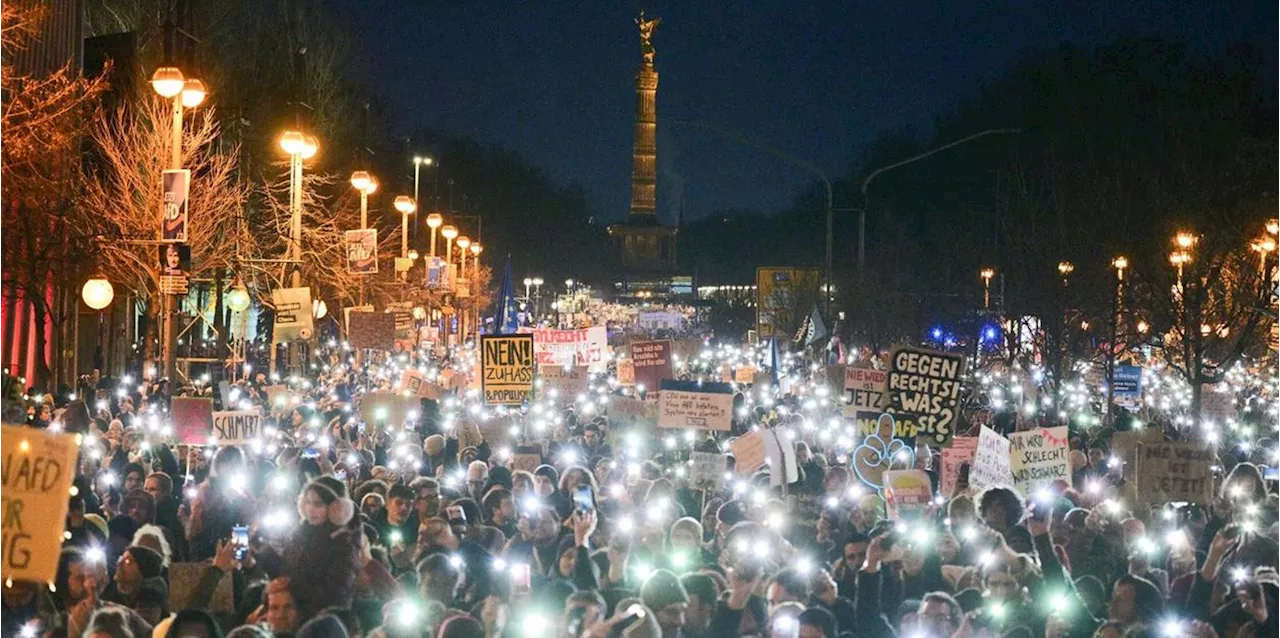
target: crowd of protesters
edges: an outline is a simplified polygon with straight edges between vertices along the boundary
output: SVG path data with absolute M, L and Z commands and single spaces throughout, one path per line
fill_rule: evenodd
M 1112 428 L 1071 428 L 1073 481 L 1028 496 L 1003 486 L 972 490 L 963 466 L 954 488 L 913 520 L 893 520 L 882 494 L 852 472 L 849 451 L 796 427 L 797 481 L 770 481 L 769 468 L 741 474 L 726 454 L 726 480 L 695 490 L 687 474 L 690 451 L 728 451 L 731 435 L 784 424 L 807 413 L 839 414 L 834 402 L 813 402 L 801 367 L 786 392 L 773 387 L 769 401 L 735 411 L 733 432 L 690 432 L 673 446 L 654 425 L 610 418 L 607 397 L 625 391 L 598 376 L 588 397 L 503 412 L 485 407 L 464 387 L 437 400 L 427 399 L 402 423 L 365 423 L 359 405 L 370 389 L 394 387 L 394 362 L 332 358 L 314 379 L 292 379 L 287 400 L 270 403 L 265 374 L 230 385 L 232 408 L 258 407 L 266 416 L 263 437 L 240 445 L 175 444 L 163 386 L 123 384 L 90 397 L 27 397 L 26 423 L 85 435 L 55 584 L 6 582 L 2 618 L 4 636 L 347 636 L 673 638 L 900 636 L 1273 636 L 1277 634 L 1277 497 L 1265 474 L 1276 461 L 1222 446 L 1212 503 L 1146 503 L 1134 498 L 1125 467 L 1107 449 Z M 510 424 L 511 436 L 476 442 L 460 433 L 487 418 Z M 938 484 L 937 451 L 921 445 L 910 462 Z M 513 468 L 533 450 L 541 463 Z

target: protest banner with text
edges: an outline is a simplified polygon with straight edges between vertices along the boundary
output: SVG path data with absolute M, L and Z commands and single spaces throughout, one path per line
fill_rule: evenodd
M 481 382 L 483 402 L 488 405 L 520 405 L 533 400 L 535 336 L 527 335 L 484 335 L 481 339 Z
M 939 476 L 939 493 L 948 499 L 954 491 L 962 464 L 967 463 L 972 464 L 976 452 L 978 437 L 954 437 L 951 446 L 941 450 L 941 466 Z
M 1011 433 L 1008 438 L 1010 453 L 1009 465 L 1013 479 L 1013 487 L 1025 497 L 1031 497 L 1037 487 L 1050 485 L 1057 481 L 1064 482 L 1067 487 L 1073 483 L 1069 464 L 1068 431 L 1067 425 L 1028 431 Z
M 0 445 L 3 455 L 3 513 L 1 578 L 6 580 L 51 583 L 55 580 L 69 503 L 69 491 L 75 476 L 78 451 L 76 435 L 52 433 L 48 431 L 6 424 L 1 427 Z
M 844 405 L 843 409 L 845 417 L 853 417 L 859 412 L 878 412 L 887 406 L 887 372 L 865 367 L 857 367 L 849 366 L 844 369 Z
M 218 411 L 212 413 L 212 435 L 220 445 L 242 444 L 258 438 L 262 435 L 262 416 L 259 409 L 236 411 Z
M 921 470 L 890 470 L 883 473 L 884 489 L 887 511 L 891 520 L 905 520 L 918 519 L 932 501 L 932 485 L 928 474 Z
M 175 440 L 181 444 L 206 445 L 212 430 L 213 403 L 212 399 L 193 397 L 172 397 L 170 408 L 170 414 Z
M 981 426 L 974 458 L 969 472 L 969 486 L 975 490 L 996 486 L 1011 487 L 1013 483 L 1010 465 L 1010 443 L 1008 439 L 986 426 Z
M 662 428 L 693 428 L 726 431 L 731 428 L 733 401 L 732 387 L 725 383 L 706 382 L 702 383 L 664 380 L 661 385 L 658 426 Z
M 892 351 L 887 378 L 888 406 L 885 411 L 892 412 L 902 428 L 929 445 L 946 447 L 954 435 L 959 413 L 959 400 L 965 369 L 965 355 L 940 352 L 912 347 L 899 346 Z
M 652 392 L 658 389 L 663 379 L 672 378 L 672 342 L 668 340 L 636 341 L 631 344 L 631 359 L 634 369 L 634 382 L 637 387 L 642 386 L 648 391 Z
M 533 330 L 534 355 L 538 366 L 584 365 L 592 372 L 605 372 L 607 356 L 607 330 L 603 325 L 587 328 L 570 330 L 538 329 Z
M 1161 442 L 1156 443 L 1141 443 L 1137 448 L 1137 491 L 1139 498 L 1152 505 L 1168 502 L 1188 502 L 1207 505 L 1212 503 L 1214 491 L 1212 467 L 1216 457 L 1208 443 L 1178 442 Z
M 550 390 L 556 390 L 557 394 L 563 397 L 577 397 L 588 392 L 590 375 L 586 366 L 575 366 L 567 368 L 562 366 L 548 366 L 539 368 L 538 377 L 542 382 L 540 395 Z

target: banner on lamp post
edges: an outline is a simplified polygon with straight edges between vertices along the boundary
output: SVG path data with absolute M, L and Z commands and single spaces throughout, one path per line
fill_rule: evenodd
M 377 229 L 371 228 L 345 231 L 344 235 L 347 258 L 347 272 L 354 274 L 374 274 L 378 273 L 377 236 Z
M 188 238 L 190 171 L 186 169 L 164 170 L 162 176 L 163 201 L 161 241 L 168 242 L 186 242 Z
M 309 287 L 276 289 L 271 292 L 275 306 L 274 333 L 276 342 L 283 343 L 300 340 L 308 340 L 312 337 L 314 328 L 313 321 L 310 291 Z

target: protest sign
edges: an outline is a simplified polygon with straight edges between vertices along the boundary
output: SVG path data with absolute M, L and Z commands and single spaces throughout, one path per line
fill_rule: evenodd
M 684 321 L 683 315 L 677 312 L 655 311 L 640 311 L 637 317 L 637 326 L 644 330 L 679 330 L 682 328 Z
M 617 362 L 617 378 L 619 385 L 627 387 L 636 386 L 636 381 L 634 361 L 630 359 L 622 359 Z
M 529 335 L 484 335 L 481 339 L 481 382 L 483 402 L 488 405 L 520 405 L 532 401 L 533 395 L 535 338 Z
M 406 397 L 399 394 L 385 391 L 375 391 L 367 393 L 361 398 L 359 411 L 362 421 L 371 426 L 390 426 L 399 427 L 411 418 L 416 418 L 420 409 L 420 400 L 415 397 Z
M 368 229 L 346 230 L 344 234 L 347 262 L 347 273 L 365 275 L 378 273 L 377 234 L 377 228 L 368 228 Z
M 1121 400 L 1135 400 L 1140 398 L 1142 394 L 1142 367 L 1130 365 L 1116 365 L 1113 371 L 1112 379 L 1114 398 Z
M 206 562 L 176 562 L 170 564 L 168 572 L 169 600 L 174 609 L 183 609 L 192 604 L 203 575 L 210 565 Z M 220 577 L 209 606 L 210 611 L 221 613 L 234 613 L 233 578 L 231 572 L 226 572 Z
M 765 465 L 766 455 L 765 443 L 762 433 L 756 429 L 734 440 L 730 445 L 730 449 L 735 459 L 735 474 L 748 476 Z
M 593 372 L 604 372 L 606 365 L 607 339 L 607 330 L 603 325 L 587 328 L 570 330 L 538 329 L 533 330 L 534 356 L 538 366 L 569 365 L 585 365 Z
M 1025 497 L 1031 497 L 1037 487 L 1050 485 L 1057 481 L 1062 481 L 1067 487 L 1073 483 L 1068 458 L 1068 426 L 1059 426 L 1009 434 L 1008 438 L 1010 453 L 1009 464 L 1013 479 L 1013 487 Z
M 439 400 L 445 394 L 445 390 L 441 385 L 428 381 L 424 373 L 414 368 L 407 368 L 402 373 L 398 389 L 403 393 L 407 393 L 411 396 Z
M 946 446 L 953 436 L 959 413 L 959 400 L 965 367 L 965 355 L 940 352 L 900 345 L 891 352 L 887 377 L 888 406 L 886 411 L 894 414 L 898 423 L 914 437 L 922 437 L 922 441 L 934 446 Z
M 219 445 L 235 445 L 242 444 L 260 437 L 262 433 L 262 416 L 259 409 L 239 411 L 220 411 L 212 413 L 212 435 L 217 440 Z
M 853 417 L 859 412 L 878 412 L 887 406 L 887 372 L 865 367 L 857 367 L 847 366 L 844 371 L 844 405 L 843 410 L 846 417 Z
M 728 384 L 708 382 L 704 383 L 664 380 L 661 385 L 658 426 L 662 428 L 694 428 L 727 431 L 731 426 L 733 402 L 732 388 Z
M 1011 487 L 1013 482 L 1010 465 L 1009 440 L 990 428 L 982 425 L 969 475 L 969 486 L 975 490 L 996 486 Z
M 542 382 L 540 396 L 554 388 L 561 397 L 577 397 L 588 392 L 589 386 L 589 374 L 586 366 L 577 366 L 566 368 L 562 366 L 548 366 L 539 368 L 538 375 Z
M 614 425 L 642 425 L 650 428 L 656 426 L 659 414 L 659 403 L 657 397 L 658 393 L 653 393 L 648 400 L 642 400 L 634 397 L 618 396 L 609 397 L 608 412 L 610 422 Z
M 889 470 L 884 473 L 884 486 L 887 511 L 891 520 L 907 520 L 919 518 L 932 499 L 932 485 L 928 474 L 921 470 Z
M 794 444 L 794 434 L 787 427 L 778 427 L 761 432 L 770 471 L 770 486 L 778 486 L 789 484 L 799 480 L 799 473 Z
M 941 449 L 941 456 L 939 478 L 939 493 L 948 498 L 953 494 L 959 475 L 961 465 L 967 462 L 972 465 L 976 450 L 978 437 L 954 437 L 950 447 Z
M 1205 443 L 1181 442 L 1159 442 L 1155 443 L 1142 443 L 1137 446 L 1137 491 L 1139 498 L 1152 505 L 1158 505 L 1167 502 L 1190 502 L 1205 505 L 1212 503 L 1214 489 L 1212 466 L 1216 459 L 1211 447 Z
M 1116 432 L 1112 435 L 1111 444 L 1112 455 L 1119 459 L 1123 462 L 1123 477 L 1129 480 L 1134 476 L 1137 468 L 1137 448 L 1140 444 L 1164 442 L 1163 432 L 1158 428 L 1144 428 L 1139 430 L 1124 431 Z
M 212 399 L 192 397 L 175 397 L 171 398 L 170 415 L 175 439 L 178 443 L 193 445 L 207 445 L 212 431 L 213 404 Z
M 853 416 L 857 433 L 863 437 L 874 434 L 879 436 L 886 441 L 894 438 L 894 422 L 893 417 L 878 411 L 858 411 Z
M 738 384 L 743 385 L 748 385 L 754 382 L 755 376 L 758 372 L 757 368 L 753 366 L 739 366 L 733 370 L 733 381 Z
M 521 471 L 532 473 L 542 464 L 542 455 L 539 453 L 527 453 L 522 452 L 512 454 L 510 468 L 512 472 Z
M 48 431 L 7 424 L 0 427 L 0 446 L 3 456 L 3 509 L 1 577 L 6 580 L 51 583 L 55 580 L 69 503 L 69 491 L 76 473 L 78 447 L 75 434 L 54 434 Z
M 1223 426 L 1237 419 L 1237 412 L 1233 397 L 1228 387 L 1226 392 L 1217 391 L 1219 386 L 1214 384 L 1201 384 L 1201 419 L 1203 423 Z
M 477 447 L 485 441 L 482 431 L 476 423 L 469 421 L 459 421 L 456 425 L 456 429 L 459 451 L 463 450 L 469 447 Z
M 349 322 L 348 343 L 354 349 L 372 349 L 390 351 L 394 349 L 395 343 L 396 318 L 394 314 L 382 312 L 369 312 L 357 311 L 350 313 L 348 318 Z
M 657 341 L 638 341 L 631 344 L 631 358 L 634 368 L 634 380 L 637 387 L 642 386 L 648 391 L 653 391 L 659 389 L 662 379 L 673 378 L 672 363 L 673 346 L 671 340 L 661 340 Z
M 723 487 L 726 471 L 726 464 L 725 455 L 721 453 L 693 451 L 690 456 L 689 485 L 691 489 L 706 489 L 718 493 Z
M 276 343 L 285 343 L 294 341 L 311 339 L 314 330 L 310 287 L 286 288 L 273 290 L 272 295 L 274 306 L 274 339 Z

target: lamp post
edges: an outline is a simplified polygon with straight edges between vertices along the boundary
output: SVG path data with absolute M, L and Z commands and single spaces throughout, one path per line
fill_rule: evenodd
M 456 243 L 460 250 L 460 265 L 459 272 L 461 277 L 466 278 L 466 262 L 468 250 L 472 243 L 469 237 L 465 235 L 456 238 Z
M 378 185 L 378 180 L 365 171 L 359 170 L 353 172 L 350 180 L 353 187 L 360 193 L 361 200 L 361 229 L 365 229 L 369 228 L 367 219 L 368 215 L 368 208 L 367 204 L 368 196 L 376 192 Z
M 291 166 L 290 179 L 290 241 L 288 259 L 291 263 L 292 270 L 291 286 L 296 288 L 301 286 L 301 243 L 303 196 L 303 162 L 315 155 L 318 150 L 318 143 L 313 136 L 305 135 L 300 132 L 291 130 L 284 133 L 279 142 L 281 147 L 290 157 Z
M 1063 399 L 1062 382 L 1062 361 L 1069 356 L 1070 348 L 1068 336 L 1069 332 L 1067 316 L 1069 278 L 1075 267 L 1072 262 L 1064 260 L 1058 263 L 1057 268 L 1062 280 L 1059 295 L 1060 308 L 1059 313 L 1061 324 L 1058 337 L 1060 342 L 1055 350 L 1054 372 L 1056 385 L 1056 406 L 1061 409 Z
M 229 309 L 234 312 L 239 313 L 240 317 L 240 370 L 244 370 L 244 365 L 247 361 L 247 327 L 248 323 L 247 310 L 250 305 L 251 300 L 246 288 L 241 283 L 227 293 L 226 302 Z M 233 381 L 238 375 L 233 372 Z
M 426 222 L 431 231 L 430 250 L 429 254 L 431 258 L 436 258 L 436 238 L 438 229 L 443 225 L 443 217 L 437 213 L 432 213 L 427 216 Z
M 469 249 L 472 255 L 473 269 L 473 275 L 472 282 L 478 283 L 479 273 L 479 263 L 480 255 L 484 249 L 483 245 L 478 242 L 472 242 Z M 480 307 L 478 303 L 473 303 L 473 329 L 477 339 L 480 333 Z M 478 297 L 479 292 L 479 287 L 474 288 Z
M 446 225 L 441 228 L 440 232 L 446 241 L 446 253 L 444 257 L 446 265 L 451 263 L 452 255 L 453 240 L 458 237 L 458 232 L 457 228 L 451 225 Z
M 525 301 L 528 302 L 530 301 L 530 289 L 532 285 L 533 280 L 529 277 L 523 278 L 523 282 L 525 289 Z
M 203 102 L 206 96 L 206 90 L 202 81 L 194 78 L 186 78 L 177 66 L 161 66 L 152 74 L 151 85 L 158 95 L 171 101 L 172 108 L 170 157 L 169 168 L 175 170 L 182 169 L 182 152 L 183 112 L 184 108 L 194 108 Z M 163 295 L 164 299 L 163 309 L 162 356 L 166 376 L 172 380 L 176 375 L 176 328 L 174 324 L 175 300 L 173 295 Z
M 983 268 L 980 272 L 980 277 L 982 278 L 984 285 L 984 311 L 990 311 L 990 282 L 996 272 L 991 268 Z
M 413 157 L 414 171 L 414 189 L 413 198 L 415 203 L 421 201 L 419 188 L 420 178 L 420 169 L 424 166 L 431 167 L 434 163 L 433 157 L 425 156 L 415 156 Z
M 1112 264 L 1116 271 L 1116 282 L 1113 297 L 1110 338 L 1107 361 L 1107 398 L 1106 415 L 1108 424 L 1112 426 L 1113 407 L 1115 392 L 1114 388 L 1115 372 L 1115 363 L 1122 290 L 1124 283 L 1124 272 L 1128 266 L 1127 258 L 1123 256 L 1118 256 L 1113 259 Z
M 540 291 L 541 287 L 544 283 L 544 280 L 540 277 L 534 277 L 532 281 L 534 288 L 534 301 L 535 303 L 534 308 L 535 316 L 540 315 Z
M 408 253 L 408 220 L 409 216 L 416 211 L 416 199 L 402 195 L 396 197 L 394 201 L 394 206 L 402 215 L 402 227 L 401 250 L 400 256 L 407 259 Z

